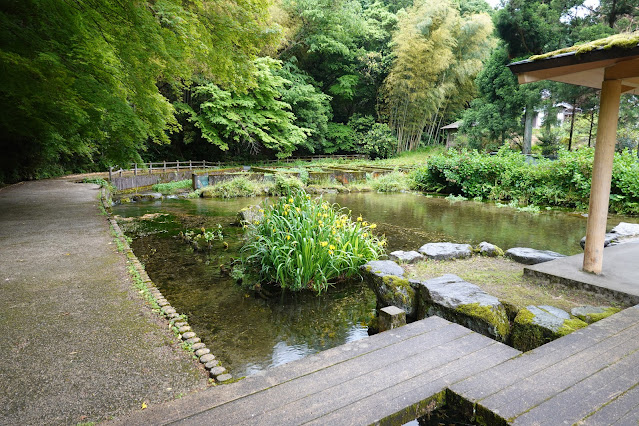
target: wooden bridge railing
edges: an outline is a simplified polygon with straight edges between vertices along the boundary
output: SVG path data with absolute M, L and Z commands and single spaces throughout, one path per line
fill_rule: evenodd
M 169 162 L 165 161 L 161 162 L 135 163 L 131 163 L 129 169 L 118 168 L 116 171 L 113 166 L 109 168 L 109 179 L 111 180 L 114 174 L 119 174 L 121 177 L 123 172 L 133 172 L 134 176 L 136 176 L 141 172 L 145 172 L 151 174 L 155 171 L 159 171 L 166 172 L 170 170 L 176 170 L 178 171 L 183 170 L 204 169 L 218 167 L 223 163 L 217 162 L 212 162 L 204 160 L 202 161 L 194 161 L 190 160 L 188 161 L 181 161 Z
M 166 172 L 170 170 L 174 170 L 178 171 L 183 170 L 206 169 L 211 168 L 217 168 L 227 164 L 222 162 L 200 161 L 190 161 L 158 162 L 136 163 L 129 164 L 129 169 L 118 168 L 117 170 L 113 167 L 109 167 L 109 180 L 111 180 L 116 173 L 121 177 L 124 172 L 132 172 L 135 177 L 141 172 L 151 174 L 155 171 L 162 172 Z M 366 155 L 359 154 L 355 155 L 332 155 L 328 156 L 322 155 L 299 157 L 292 157 L 284 159 L 265 160 L 260 163 L 278 163 L 282 162 L 289 163 L 297 161 L 313 161 L 327 159 L 338 160 L 367 159 Z

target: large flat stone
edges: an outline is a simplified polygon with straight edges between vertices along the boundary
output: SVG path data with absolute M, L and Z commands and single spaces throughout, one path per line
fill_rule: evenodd
M 619 234 L 611 233 L 607 233 L 605 234 L 604 243 L 604 247 L 607 247 L 611 245 L 615 245 L 619 238 Z M 584 236 L 580 241 L 580 245 L 583 250 L 585 247 L 586 237 Z
M 558 308 L 545 305 L 538 306 L 530 305 L 520 311 L 515 319 L 513 326 L 512 342 L 514 347 L 519 350 L 526 351 L 533 349 L 548 342 L 571 333 L 576 330 L 588 326 L 585 322 L 577 318 L 573 318 L 570 314 Z
M 380 261 L 371 261 L 362 266 L 362 270 L 368 271 L 380 276 L 391 275 L 402 277 L 404 274 L 404 269 L 395 262 L 391 260 L 382 260 Z
M 505 255 L 518 262 L 523 264 L 530 265 L 551 261 L 560 258 L 566 257 L 565 255 L 547 250 L 539 250 L 530 248 L 518 247 L 509 249 L 505 253 Z
M 438 260 L 446 260 L 471 257 L 472 251 L 472 247 L 468 244 L 457 244 L 446 242 L 442 243 L 427 243 L 417 250 L 429 259 Z
M 418 290 L 419 306 L 418 319 L 436 315 L 465 326 L 477 332 L 500 341 L 506 341 L 510 333 L 510 325 L 506 309 L 497 298 L 485 292 L 477 286 L 467 282 L 452 273 L 419 283 Z
M 414 263 L 418 261 L 424 260 L 424 256 L 416 251 L 403 251 L 399 250 L 399 251 L 390 252 L 389 256 L 390 260 L 398 262 L 406 263 L 410 264 Z
M 635 224 L 623 222 L 621 222 L 616 226 L 610 232 L 626 237 L 639 236 L 639 224 Z

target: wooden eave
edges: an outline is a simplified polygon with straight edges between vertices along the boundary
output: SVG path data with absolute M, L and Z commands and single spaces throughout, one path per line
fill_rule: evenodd
M 521 61 L 507 65 L 517 77 L 520 84 L 544 80 L 549 80 L 601 89 L 603 80 L 622 80 L 622 93 L 628 93 L 639 94 L 639 45 L 633 48 L 621 48 L 617 47 L 608 49 L 601 48 L 589 52 L 577 53 L 573 52 L 561 54 L 542 59 Z

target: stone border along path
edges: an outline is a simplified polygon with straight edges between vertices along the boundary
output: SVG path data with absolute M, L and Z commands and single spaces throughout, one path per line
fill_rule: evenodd
M 172 307 L 152 281 L 146 272 L 144 267 L 135 255 L 128 243 L 116 220 L 112 218 L 108 218 L 117 237 L 123 246 L 125 254 L 131 262 L 140 278 L 143 287 L 140 291 L 151 298 L 151 303 L 157 304 L 159 313 L 168 319 L 172 329 L 188 346 L 193 353 L 209 372 L 210 377 L 217 382 L 227 382 L 233 379 L 232 375 L 224 368 L 216 358 L 191 328 L 184 316 L 176 312 L 176 308 Z M 104 190 L 102 191 L 101 199 L 106 210 Z
M 0 424 L 40 425 L 96 422 L 140 410 L 144 403 L 150 407 L 208 387 L 208 380 L 200 366 L 175 344 L 175 337 L 167 329 L 166 321 L 151 311 L 134 287 L 126 268 L 132 263 L 117 251 L 106 218 L 99 214 L 98 186 L 89 184 L 80 185 L 59 179 L 23 183 L 0 189 Z

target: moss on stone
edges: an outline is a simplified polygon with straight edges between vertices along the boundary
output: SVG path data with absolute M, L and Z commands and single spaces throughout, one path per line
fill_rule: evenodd
M 510 325 L 505 310 L 503 316 L 494 311 L 490 306 L 484 306 L 477 303 L 461 305 L 455 310 L 470 317 L 480 319 L 494 326 L 498 334 L 505 340 L 510 333 Z
M 392 293 L 393 300 L 400 300 L 405 305 L 411 304 L 414 299 L 415 295 L 415 291 L 412 287 L 407 279 L 399 277 L 392 275 L 386 275 L 382 277 L 383 284 L 384 283 Z
M 545 336 L 541 328 L 532 323 L 535 316 L 530 310 L 524 308 L 520 310 L 515 319 L 511 337 L 513 347 L 518 350 L 525 352 L 533 349 L 551 340 Z
M 604 309 L 604 312 L 600 313 L 591 313 L 584 315 L 577 315 L 577 318 L 589 324 L 599 321 L 617 313 L 622 310 L 619 308 L 609 307 Z
M 561 49 L 540 55 L 534 55 L 529 58 L 529 60 L 534 61 L 544 59 L 563 54 L 570 53 L 574 53 L 577 55 L 599 49 L 609 49 L 617 47 L 618 48 L 630 49 L 639 45 L 639 31 L 631 33 L 617 34 L 612 36 L 600 39 L 566 48 Z
M 587 326 L 588 324 L 581 320 L 577 318 L 571 318 L 564 321 L 563 326 L 559 328 L 556 333 L 557 336 L 564 336 L 573 332 L 579 329 Z
M 564 320 L 562 326 L 554 332 L 548 328 L 538 326 L 534 322 L 535 315 L 529 310 L 525 308 L 520 310 L 517 316 L 513 327 L 512 340 L 513 347 L 524 352 L 540 346 L 548 342 L 564 336 L 589 325 L 581 320 L 574 317 Z

